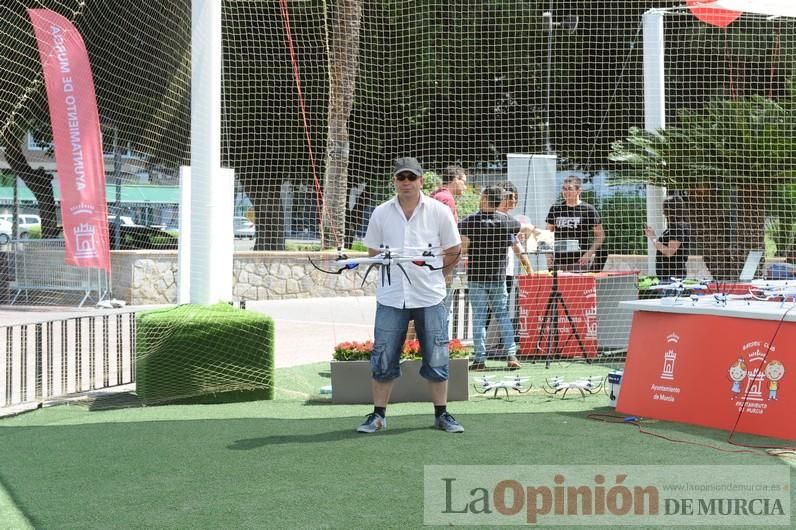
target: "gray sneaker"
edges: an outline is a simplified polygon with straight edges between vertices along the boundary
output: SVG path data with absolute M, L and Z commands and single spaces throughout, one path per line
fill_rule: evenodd
M 444 412 L 443 414 L 435 418 L 434 427 L 449 433 L 459 433 L 464 432 L 464 429 L 460 423 L 448 412 Z
M 368 414 L 365 420 L 362 424 L 357 427 L 356 431 L 362 433 L 373 433 L 377 431 L 382 429 L 386 429 L 386 418 L 382 418 L 379 414 L 373 412 Z

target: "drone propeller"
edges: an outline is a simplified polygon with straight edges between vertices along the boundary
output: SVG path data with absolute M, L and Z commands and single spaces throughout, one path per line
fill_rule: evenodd
M 708 289 L 708 285 L 702 282 L 696 283 L 686 283 L 682 280 L 673 279 L 670 283 L 663 284 L 663 283 L 650 286 L 648 290 L 673 290 L 677 291 L 692 290 L 703 290 Z
M 363 276 L 362 284 L 363 286 L 372 269 L 377 265 L 381 266 L 381 279 L 382 285 L 391 285 L 391 266 L 396 264 L 411 285 L 411 280 L 403 264 L 410 263 L 420 267 L 425 267 L 432 271 L 444 269 L 445 265 L 437 266 L 430 261 L 439 257 L 433 250 L 441 248 L 430 244 L 421 252 L 417 250 L 413 251 L 413 255 L 404 256 L 387 246 L 381 246 L 379 254 L 373 256 L 350 258 L 338 248 L 338 255 L 332 262 L 339 267 L 335 270 L 328 270 L 318 265 L 312 258 L 308 258 L 314 268 L 327 274 L 340 274 L 345 271 L 354 269 L 361 265 L 369 265 Z

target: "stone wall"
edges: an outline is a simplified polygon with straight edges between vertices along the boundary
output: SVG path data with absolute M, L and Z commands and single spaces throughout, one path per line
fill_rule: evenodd
M 332 261 L 336 255 L 327 253 L 281 252 L 239 252 L 234 255 L 233 268 L 233 301 L 281 299 L 373 295 L 380 278 L 379 271 L 373 270 L 362 287 L 363 276 L 368 268 L 362 267 L 339 274 L 327 274 L 317 270 L 309 262 L 309 257 L 329 269 L 335 269 Z M 113 273 L 112 291 L 114 297 L 135 305 L 177 303 L 177 251 L 140 251 L 112 251 Z M 606 271 L 639 270 L 642 275 L 647 274 L 647 257 L 636 255 L 610 255 L 605 266 Z M 712 279 L 701 256 L 691 256 L 687 264 L 689 277 Z M 782 261 L 782 258 L 769 258 L 767 262 Z M 364 253 L 350 253 L 351 257 L 364 256 Z
M 233 301 L 322 297 L 374 295 L 379 276 L 377 271 L 371 274 L 362 287 L 362 282 L 366 267 L 337 275 L 327 274 L 315 269 L 309 261 L 309 257 L 316 261 L 326 259 L 325 266 L 330 269 L 336 269 L 330 261 L 336 255 L 327 253 L 267 252 L 240 252 L 235 254 L 233 262 Z M 177 303 L 177 251 L 136 251 L 112 251 L 113 273 L 113 297 L 135 305 Z M 350 253 L 351 257 L 366 255 L 362 253 Z

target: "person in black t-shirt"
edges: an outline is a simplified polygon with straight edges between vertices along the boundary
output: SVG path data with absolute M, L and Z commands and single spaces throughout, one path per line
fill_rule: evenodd
M 554 232 L 556 240 L 578 240 L 579 250 L 566 252 L 556 252 L 554 256 L 548 255 L 548 267 L 554 267 L 560 270 L 583 271 L 600 271 L 605 262 L 601 249 L 605 237 L 599 213 L 593 206 L 580 201 L 582 182 L 578 176 L 567 176 L 564 180 L 562 187 L 563 202 L 554 204 L 549 211 L 545 220 L 547 229 Z
M 506 284 L 507 250 L 522 227 L 516 219 L 497 211 L 504 197 L 504 190 L 498 186 L 490 186 L 482 191 L 479 211 L 463 219 L 459 224 L 459 231 L 462 238 L 462 251 L 467 253 L 467 277 L 468 293 L 473 311 L 474 362 L 469 369 L 474 370 L 484 370 L 486 358 L 485 342 L 487 311 L 489 307 L 499 324 L 501 337 L 508 360 L 508 369 L 519 369 L 520 365 L 516 358 L 517 347 L 514 338 L 514 330 L 508 312 L 508 298 Z
M 652 227 L 645 225 L 645 236 L 650 239 L 656 251 L 656 274 L 661 279 L 667 281 L 671 278 L 685 279 L 687 275 L 687 270 L 686 266 L 690 241 L 690 227 L 685 218 L 683 200 L 678 197 L 670 197 L 663 201 L 662 209 L 667 222 L 667 228 L 660 236 L 656 236 Z

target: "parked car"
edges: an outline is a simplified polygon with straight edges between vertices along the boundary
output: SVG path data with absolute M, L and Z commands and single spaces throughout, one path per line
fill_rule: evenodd
M 253 239 L 255 236 L 255 225 L 248 218 L 241 216 L 235 216 L 233 220 L 234 237 L 239 238 L 244 238 Z
M 19 239 L 26 239 L 29 234 L 30 228 L 34 226 L 40 226 L 41 222 L 41 218 L 37 215 L 33 214 L 18 214 L 18 223 Z M 0 214 L 0 220 L 12 225 L 13 219 L 13 214 L 7 213 L 3 214 Z M 9 229 L 8 233 L 10 237 L 13 231 Z
M 4 245 L 9 242 L 12 236 L 12 230 L 13 228 L 10 222 L 0 219 L 0 245 Z

